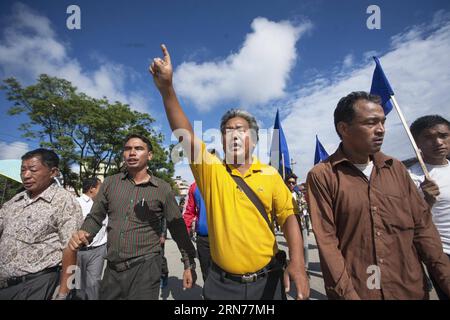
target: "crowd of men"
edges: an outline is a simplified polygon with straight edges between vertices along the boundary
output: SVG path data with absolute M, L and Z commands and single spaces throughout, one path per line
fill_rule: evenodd
M 163 58 L 154 58 L 149 70 L 162 97 L 168 121 L 173 132 L 180 140 L 189 159 L 195 182 L 191 187 L 183 215 L 170 186 L 147 169 L 152 157 L 152 145 L 148 137 L 133 133 L 125 139 L 123 146 L 124 171 L 100 181 L 94 177 L 83 182 L 83 196 L 77 199 L 54 182 L 58 172 L 58 156 L 51 150 L 39 149 L 26 153 L 22 158 L 21 176 L 24 189 L 0 208 L 0 299 L 67 299 L 73 296 L 73 276 L 78 269 L 82 299 L 158 299 L 160 288 L 166 285 L 168 270 L 164 262 L 164 242 L 167 227 L 178 246 L 184 268 L 183 287 L 189 290 L 197 279 L 195 259 L 198 255 L 204 284 L 203 295 L 205 300 L 229 299 L 284 300 L 292 284 L 296 287 L 296 299 L 309 299 L 307 234 L 310 220 L 318 247 L 326 294 L 329 299 L 429 299 L 426 269 L 440 299 L 449 299 L 450 290 L 450 122 L 437 115 L 420 117 L 411 126 L 411 131 L 422 153 L 429 177 L 417 163 L 407 169 L 400 161 L 380 151 L 385 133 L 385 116 L 379 97 L 363 92 L 352 92 L 339 100 L 334 112 L 334 125 L 341 142 L 336 152 L 310 170 L 305 184 L 297 185 L 297 176 L 292 174 L 283 179 L 276 169 L 259 161 L 253 154 L 258 138 L 258 123 L 248 111 L 230 109 L 223 115 L 220 125 L 224 155 L 223 161 L 197 137 L 177 98 L 172 80 L 173 70 L 167 47 L 162 46 Z M 274 227 L 275 220 L 280 227 L 287 241 L 288 253 L 278 249 Z M 196 249 L 189 236 L 193 230 L 196 234 Z

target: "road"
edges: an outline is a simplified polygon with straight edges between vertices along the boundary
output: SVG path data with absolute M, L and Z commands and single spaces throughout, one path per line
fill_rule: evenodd
M 182 289 L 182 278 L 183 266 L 180 260 L 181 256 L 175 243 L 171 238 L 169 233 L 169 237 L 166 242 L 166 256 L 168 260 L 169 270 L 169 280 L 168 285 L 165 289 L 161 290 L 160 297 L 161 300 L 198 300 L 202 299 L 202 295 L 203 279 L 202 280 L 198 259 L 196 260 L 197 264 L 197 269 L 198 279 L 194 288 L 184 291 Z M 318 253 L 313 234 L 311 233 L 309 237 L 309 244 L 310 274 L 311 299 L 317 300 L 318 299 L 322 300 L 326 298 L 324 291 L 323 281 L 319 262 Z M 287 248 L 285 238 L 279 233 L 277 233 L 277 240 L 279 247 L 287 252 Z M 296 295 L 294 290 L 295 290 L 293 285 L 291 285 L 291 290 L 288 294 L 288 299 L 293 299 L 292 297 Z
M 198 260 L 196 258 L 198 278 L 195 287 L 189 290 L 183 291 L 182 286 L 182 280 L 183 266 L 180 260 L 181 256 L 175 242 L 171 239 L 170 232 L 166 244 L 166 256 L 168 260 L 169 270 L 169 277 L 168 286 L 160 292 L 160 300 L 202 300 L 202 294 L 203 281 Z M 326 300 L 327 298 L 325 294 L 324 285 L 320 266 L 318 250 L 313 233 L 308 236 L 309 246 L 310 298 L 312 300 Z M 288 252 L 285 240 L 281 233 L 277 233 L 277 241 L 280 248 Z M 295 288 L 291 284 L 291 290 L 288 294 L 288 300 L 293 300 L 296 295 Z M 438 300 L 434 289 L 430 293 L 430 300 Z

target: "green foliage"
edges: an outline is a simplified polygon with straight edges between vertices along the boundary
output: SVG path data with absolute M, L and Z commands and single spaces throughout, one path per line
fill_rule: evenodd
M 124 138 L 131 132 L 139 132 L 149 137 L 153 143 L 154 149 L 153 159 L 149 164 L 154 174 L 171 183 L 175 165 L 169 161 L 169 154 L 162 146 L 163 136 L 155 132 L 151 126 L 155 120 L 148 114 L 131 110 L 128 105 L 118 102 L 110 103 L 105 96 L 103 99 L 95 99 L 79 92 L 69 81 L 42 74 L 35 85 L 24 87 L 14 78 L 5 79 L 0 89 L 5 90 L 7 99 L 15 104 L 7 111 L 10 116 L 26 113 L 30 122 L 21 124 L 19 128 L 23 132 L 23 136 L 27 138 L 39 139 L 41 146 L 55 150 L 61 158 L 61 170 L 64 180 L 64 184 L 79 189 L 81 179 L 92 176 L 101 175 L 106 175 L 118 172 L 122 163 L 122 151 Z M 80 174 L 75 173 L 70 169 L 75 165 L 79 168 Z
M 22 185 L 16 181 L 12 180 L 0 175 L 0 207 L 6 202 L 10 200 L 13 197 L 20 191 L 21 191 Z

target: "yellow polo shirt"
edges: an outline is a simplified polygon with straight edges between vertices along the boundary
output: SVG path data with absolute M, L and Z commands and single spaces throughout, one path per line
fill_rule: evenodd
M 191 166 L 194 177 L 201 192 L 206 207 L 211 256 L 214 262 L 229 273 L 242 274 L 256 271 L 266 266 L 277 251 L 275 237 L 265 220 L 257 209 L 244 193 L 239 188 L 228 172 L 225 165 L 215 156 L 206 151 L 206 147 L 203 142 L 201 150 L 195 162 Z M 278 223 L 282 226 L 290 215 L 294 214 L 292 195 L 279 174 L 273 167 L 260 163 L 257 158 L 253 156 L 253 163 L 245 175 L 241 175 L 239 171 L 232 167 L 232 175 L 241 176 L 263 203 L 270 220 L 276 215 Z

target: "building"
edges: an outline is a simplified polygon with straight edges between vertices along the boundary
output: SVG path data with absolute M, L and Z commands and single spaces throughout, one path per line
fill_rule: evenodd
M 181 197 L 183 197 L 187 196 L 189 189 L 189 183 L 180 176 L 176 176 L 176 177 L 174 180 L 175 183 L 179 191 Z

